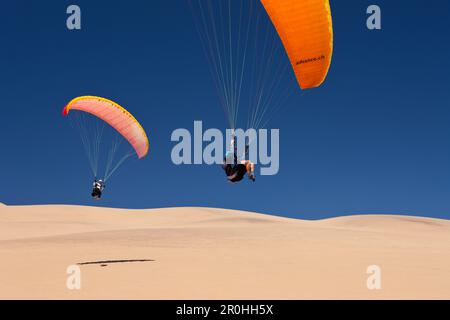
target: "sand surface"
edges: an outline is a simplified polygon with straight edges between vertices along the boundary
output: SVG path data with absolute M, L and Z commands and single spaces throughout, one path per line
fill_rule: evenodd
M 351 216 L 317 221 L 305 221 L 231 210 L 202 208 L 178 208 L 143 210 L 126 210 L 73 206 L 23 206 L 13 207 L 0 205 L 0 299 L 295 299 L 450 299 L 450 221 L 417 217 L 378 215 Z M 381 290 L 368 290 L 366 283 L 369 276 L 366 272 L 369 265 L 378 265 L 381 269 Z M 81 290 L 67 289 L 67 268 L 72 265 L 79 266 L 81 273 Z

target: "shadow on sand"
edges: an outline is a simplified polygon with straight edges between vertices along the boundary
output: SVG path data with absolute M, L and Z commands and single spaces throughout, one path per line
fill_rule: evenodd
M 98 261 L 86 262 L 78 263 L 76 264 L 81 266 L 84 265 L 100 265 L 101 267 L 105 267 L 109 265 L 110 264 L 131 263 L 135 263 L 152 262 L 156 260 L 148 259 L 131 259 L 127 260 L 108 260 Z

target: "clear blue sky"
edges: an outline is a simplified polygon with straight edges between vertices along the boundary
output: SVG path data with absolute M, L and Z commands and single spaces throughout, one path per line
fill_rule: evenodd
M 226 126 L 186 0 L 118 1 L 15 1 L 2 2 L 0 13 L 0 108 L 1 112 L 0 141 L 0 201 L 9 204 L 69 204 L 96 205 L 89 196 L 92 177 L 79 138 L 60 114 L 62 107 L 75 96 L 90 94 L 103 96 L 120 102 L 136 116 L 147 130 L 151 144 L 149 157 L 141 161 L 131 161 L 124 165 L 110 182 L 101 205 L 114 207 L 143 208 L 182 206 L 208 206 L 241 209 L 311 219 L 341 215 L 367 213 L 405 214 L 450 218 L 450 2 L 446 0 L 423 1 L 331 1 L 335 36 L 333 62 L 326 82 L 321 88 L 292 100 L 286 113 L 281 114 L 270 123 L 270 127 L 281 129 L 281 167 L 278 176 L 258 178 L 255 184 L 245 181 L 237 185 L 228 185 L 220 168 L 213 166 L 174 166 L 170 160 L 170 133 L 177 128 L 191 128 L 194 120 L 202 120 L 207 127 L 222 127 Z M 80 5 L 83 13 L 83 31 L 71 32 L 65 28 L 66 7 L 73 3 Z M 370 32 L 365 27 L 366 7 L 374 2 L 382 7 L 382 31 Z

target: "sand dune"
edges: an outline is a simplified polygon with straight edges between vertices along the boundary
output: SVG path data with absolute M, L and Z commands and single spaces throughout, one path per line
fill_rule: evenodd
M 450 221 L 416 217 L 379 215 L 342 217 L 317 221 L 304 221 L 246 212 L 205 208 L 179 208 L 144 210 L 127 210 L 73 206 L 38 206 L 18 207 L 0 206 L 0 299 L 26 298 L 31 299 L 236 299 L 450 299 Z M 368 290 L 366 284 L 368 265 L 379 265 L 382 272 L 382 290 Z M 66 268 L 71 265 L 80 265 L 82 290 L 68 290 Z

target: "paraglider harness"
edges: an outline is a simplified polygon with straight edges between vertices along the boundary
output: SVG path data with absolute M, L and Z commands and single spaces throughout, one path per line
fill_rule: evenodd
M 96 200 L 100 200 L 102 195 L 102 191 L 104 190 L 105 186 L 103 181 L 101 180 L 97 180 L 96 177 L 93 184 L 92 197 Z
M 247 169 L 245 165 L 240 163 L 238 163 L 237 152 L 237 148 L 236 137 L 234 137 L 234 144 L 233 148 L 234 154 L 234 159 L 233 164 L 227 163 L 228 156 L 230 152 L 227 152 L 227 154 L 224 158 L 224 160 L 222 166 L 223 170 L 224 170 L 226 175 L 229 182 L 233 183 L 241 181 L 247 173 Z M 248 145 L 246 145 L 245 150 L 246 155 L 248 152 Z

